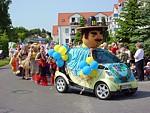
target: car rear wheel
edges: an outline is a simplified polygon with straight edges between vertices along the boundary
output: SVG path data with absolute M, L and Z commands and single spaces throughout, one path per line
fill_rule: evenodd
M 55 81 L 57 91 L 61 93 L 63 93 L 67 92 L 68 88 L 68 86 L 64 78 L 63 77 L 60 77 L 56 78 L 56 83 Z
M 95 89 L 95 94 L 99 99 L 104 100 L 112 98 L 111 97 L 110 91 L 108 87 L 105 83 L 101 82 L 100 82 L 96 84 Z

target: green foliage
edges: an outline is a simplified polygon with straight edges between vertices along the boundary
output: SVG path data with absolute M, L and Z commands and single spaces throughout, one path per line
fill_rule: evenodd
M 74 43 L 77 44 L 78 42 L 82 43 L 81 36 L 81 31 L 77 31 L 76 33 L 76 37 L 74 39 Z M 86 19 L 82 17 L 80 19 L 79 27 L 84 27 L 85 25 Z
M 122 14 L 119 15 L 119 18 L 115 19 L 118 24 L 119 25 L 121 29 L 120 28 L 117 32 L 116 30 L 116 38 L 121 39 L 125 42 L 129 43 L 133 41 L 130 40 L 130 38 L 135 37 L 136 33 L 137 34 L 135 30 L 140 26 L 141 26 L 141 24 L 139 20 L 140 18 L 140 14 L 139 12 L 141 4 L 136 1 L 138 0 L 127 0 L 129 1 L 125 2 L 124 11 L 120 13 Z
M 130 47 L 131 52 L 134 53 L 136 51 L 135 47 L 135 43 L 139 42 L 143 42 L 143 46 L 145 51 L 145 57 L 150 57 L 150 45 L 149 47 L 150 41 L 150 36 L 149 38 L 150 30 L 150 1 L 148 0 L 138 0 L 138 3 L 137 0 L 127 0 L 129 1 L 125 2 L 124 11 L 118 16 L 120 17 L 114 20 L 117 22 L 120 27 L 115 33 L 115 35 L 114 35 L 117 40 L 122 39 L 123 42 Z
M 104 36 L 104 42 L 109 42 L 110 39 L 108 31 L 103 31 L 103 36 L 104 34 L 103 38 Z M 102 21 L 101 26 L 109 26 L 106 24 L 105 17 L 102 17 L 101 19 Z
M 11 34 L 10 41 L 17 42 L 21 40 L 23 41 L 27 38 L 28 32 L 28 30 L 23 27 L 15 27 L 11 29 Z
M 8 30 L 10 29 L 12 23 L 11 22 L 10 16 L 8 12 L 9 6 L 12 2 L 11 0 L 1 0 L 0 3 L 0 25 L 1 33 L 7 32 L 8 34 Z
M 10 60 L 10 58 L 8 57 L 4 58 L 6 59 L 0 60 L 0 67 L 4 66 L 9 64 Z
M 0 49 L 6 51 L 4 52 L 8 53 L 8 37 L 5 31 L 4 33 L 0 35 Z

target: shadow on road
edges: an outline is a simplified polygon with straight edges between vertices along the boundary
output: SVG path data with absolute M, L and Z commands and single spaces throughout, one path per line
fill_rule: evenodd
M 109 100 L 114 101 L 112 100 L 116 101 L 117 99 L 117 101 L 122 100 L 126 100 L 131 99 L 129 100 L 133 99 L 137 99 L 146 98 L 150 97 L 150 91 L 137 91 L 136 93 L 131 96 L 127 96 L 120 92 L 120 93 L 113 95 L 111 99 Z M 75 88 L 71 89 L 68 91 L 68 94 L 74 94 L 86 96 L 91 97 L 97 98 L 93 92 L 92 91 L 88 91 L 88 90 L 82 92 L 82 94 L 80 94 L 81 89 L 75 89 L 77 88 L 73 89 Z
M 121 93 L 122 94 L 114 95 L 111 100 L 119 100 L 117 101 L 122 100 L 126 100 L 131 99 L 129 100 L 134 99 L 138 99 L 150 97 L 150 91 L 137 91 L 136 93 L 131 96 L 127 96 Z

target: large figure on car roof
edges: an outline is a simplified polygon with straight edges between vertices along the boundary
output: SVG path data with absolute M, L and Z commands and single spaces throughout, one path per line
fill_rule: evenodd
M 81 37 L 84 45 L 89 48 L 96 48 L 100 46 L 103 41 L 103 37 L 104 39 L 103 35 L 106 30 L 107 30 L 107 26 L 98 26 L 97 23 L 96 18 L 94 16 L 90 16 L 92 17 L 88 18 L 87 22 L 87 26 L 85 27 L 81 27 L 77 28 L 77 30 L 81 30 Z

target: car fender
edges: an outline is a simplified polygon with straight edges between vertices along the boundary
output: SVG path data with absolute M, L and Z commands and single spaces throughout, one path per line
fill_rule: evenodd
M 66 76 L 66 75 L 58 71 L 56 71 L 55 76 L 55 80 L 59 77 L 63 77 L 65 80 L 67 84 L 69 84 L 69 80 Z

